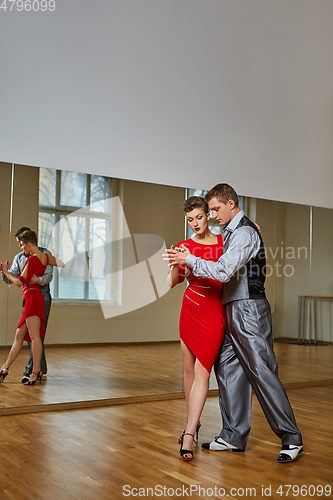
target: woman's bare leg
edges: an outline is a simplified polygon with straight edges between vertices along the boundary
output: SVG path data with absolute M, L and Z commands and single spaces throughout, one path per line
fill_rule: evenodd
M 31 339 L 32 345 L 33 362 L 33 366 L 32 373 L 29 380 L 36 380 L 36 376 L 40 370 L 40 363 L 42 352 L 42 344 L 40 336 L 40 330 L 41 320 L 39 316 L 34 316 L 26 319 L 27 328 Z
M 186 427 L 186 433 L 194 435 L 206 400 L 209 386 L 209 373 L 196 358 L 194 366 L 194 382 L 193 382 L 189 397 L 188 416 L 188 423 Z M 183 443 L 183 449 L 192 450 L 193 437 L 189 435 L 185 435 Z
M 189 398 L 192 387 L 194 380 L 194 368 L 196 359 L 194 355 L 181 339 L 181 348 L 184 359 L 184 387 L 186 404 L 187 412 L 187 420 L 188 422 L 189 408 Z
M 27 333 L 27 328 L 25 323 L 24 323 L 18 328 L 17 328 L 13 344 L 11 348 L 6 361 L 2 367 L 1 369 L 9 368 L 11 365 L 15 360 L 19 354 L 21 350 L 23 343 L 25 334 Z

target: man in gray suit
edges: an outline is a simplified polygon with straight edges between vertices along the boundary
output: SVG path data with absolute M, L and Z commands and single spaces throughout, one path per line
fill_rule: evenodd
M 39 277 L 33 275 L 30 284 L 39 284 L 40 288 L 45 300 L 45 321 L 44 325 L 46 333 L 47 324 L 51 306 L 52 298 L 51 299 L 49 284 L 53 278 L 53 266 L 48 265 L 43 276 Z M 22 272 L 24 266 L 29 256 L 22 251 L 14 257 L 13 262 L 9 271 L 17 278 Z M 30 375 L 32 371 L 33 364 L 32 347 L 32 343 L 29 341 L 30 355 L 23 374 L 22 383 L 29 381 Z M 44 376 L 47 374 L 47 366 L 44 348 L 44 344 L 45 334 L 41 339 L 43 346 L 40 366 Z M 15 234 L 16 239 L 20 246 L 20 234 L 27 230 L 32 230 L 27 227 L 21 227 Z M 2 280 L 9 284 L 10 283 L 2 272 L 1 274 Z M 45 253 L 50 253 L 47 249 L 40 247 L 38 248 Z M 24 299 L 23 301 L 22 308 L 24 308 Z
M 227 184 L 219 184 L 208 192 L 205 198 L 209 205 L 212 215 L 221 226 L 225 226 L 223 230 L 224 240 L 223 256 L 216 262 L 206 261 L 194 256 L 184 247 L 181 252 L 176 250 L 168 250 L 170 263 L 185 264 L 191 268 L 194 275 L 214 279 L 224 283 L 222 297 L 227 316 L 227 326 L 223 343 L 215 365 L 215 371 L 219 388 L 219 397 L 223 426 L 219 436 L 212 442 L 202 444 L 202 448 L 208 450 L 241 452 L 245 450 L 251 426 L 252 388 L 255 393 L 271 428 L 281 440 L 282 448 L 277 459 L 279 463 L 293 462 L 303 450 L 301 433 L 297 427 L 294 415 L 285 391 L 278 377 L 278 369 L 273 347 L 270 306 L 266 298 L 264 285 L 266 264 L 264 244 L 257 228 L 238 207 L 238 197 L 233 188 Z

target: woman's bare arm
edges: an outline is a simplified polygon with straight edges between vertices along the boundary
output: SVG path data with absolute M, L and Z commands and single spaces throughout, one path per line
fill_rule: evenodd
M 171 267 L 167 277 L 167 283 L 170 288 L 172 288 L 178 284 L 179 282 L 180 265 L 175 265 Z M 172 250 L 173 249 L 173 245 L 171 245 Z
M 16 277 L 8 271 L 8 264 L 6 263 L 1 262 L 1 268 L 2 272 L 7 279 L 8 280 L 12 283 L 19 287 L 22 287 L 22 282 Z
M 47 253 L 48 257 L 48 262 L 50 265 L 62 268 L 66 266 L 65 265 L 59 258 L 52 256 L 54 255 L 48 254 Z
M 167 279 L 167 283 L 170 288 L 172 288 L 179 283 L 179 265 L 175 265 L 173 266 L 172 266 L 168 274 Z

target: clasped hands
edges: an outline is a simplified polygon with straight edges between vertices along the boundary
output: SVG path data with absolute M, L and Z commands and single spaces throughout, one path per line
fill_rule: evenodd
M 2 274 L 4 272 L 2 271 L 7 271 L 8 273 L 9 265 L 8 261 L 6 262 L 1 262 L 0 265 L 0 270 Z
M 4 272 L 8 272 L 9 270 L 9 262 L 7 261 L 5 262 L 0 262 L 0 270 L 1 274 L 4 274 Z M 30 285 L 35 284 L 39 284 L 39 277 L 33 274 L 29 283 Z
M 187 256 L 190 255 L 190 251 L 188 249 L 185 245 L 181 245 L 181 247 L 176 247 L 174 248 L 172 244 L 170 248 L 171 249 L 166 249 L 167 254 L 163 254 L 163 260 L 168 261 L 169 261 L 169 266 L 180 265 L 185 265 Z

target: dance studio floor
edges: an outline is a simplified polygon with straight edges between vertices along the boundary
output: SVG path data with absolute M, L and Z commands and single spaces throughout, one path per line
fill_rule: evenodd
M 2 460 L 0 471 L 0 500 L 114 500 L 128 498 L 181 498 L 206 499 L 239 498 L 304 499 L 332 498 L 333 484 L 332 425 L 333 385 L 324 387 L 303 387 L 287 391 L 303 436 L 304 452 L 293 464 L 279 464 L 276 460 L 281 444 L 269 427 L 255 397 L 253 403 L 251 432 L 245 453 L 211 452 L 200 450 L 200 444 L 210 440 L 220 433 L 221 419 L 217 397 L 208 398 L 202 417 L 198 446 L 194 446 L 194 460 L 190 464 L 180 460 L 177 441 L 185 423 L 185 400 L 162 401 L 79 410 L 22 415 L 1 416 L 0 449 Z M 159 491 L 165 491 L 166 495 L 158 496 Z
M 178 341 L 167 343 L 121 345 L 117 344 L 61 346 L 46 346 L 48 366 L 48 374 L 41 383 L 30 387 L 23 386 L 20 381 L 28 353 L 27 349 L 22 350 L 19 359 L 15 361 L 5 382 L 0 385 L 0 408 L 27 407 L 39 405 L 105 400 L 116 398 L 128 398 L 181 393 L 183 389 L 182 376 L 182 358 Z M 302 346 L 280 341 L 275 343 L 275 349 L 279 365 L 279 372 L 282 382 L 287 385 L 297 382 L 310 382 L 333 379 L 333 344 L 314 346 Z M 215 375 L 211 373 L 210 388 L 216 389 Z M 0 355 L 4 361 L 7 350 L 1 349 Z

